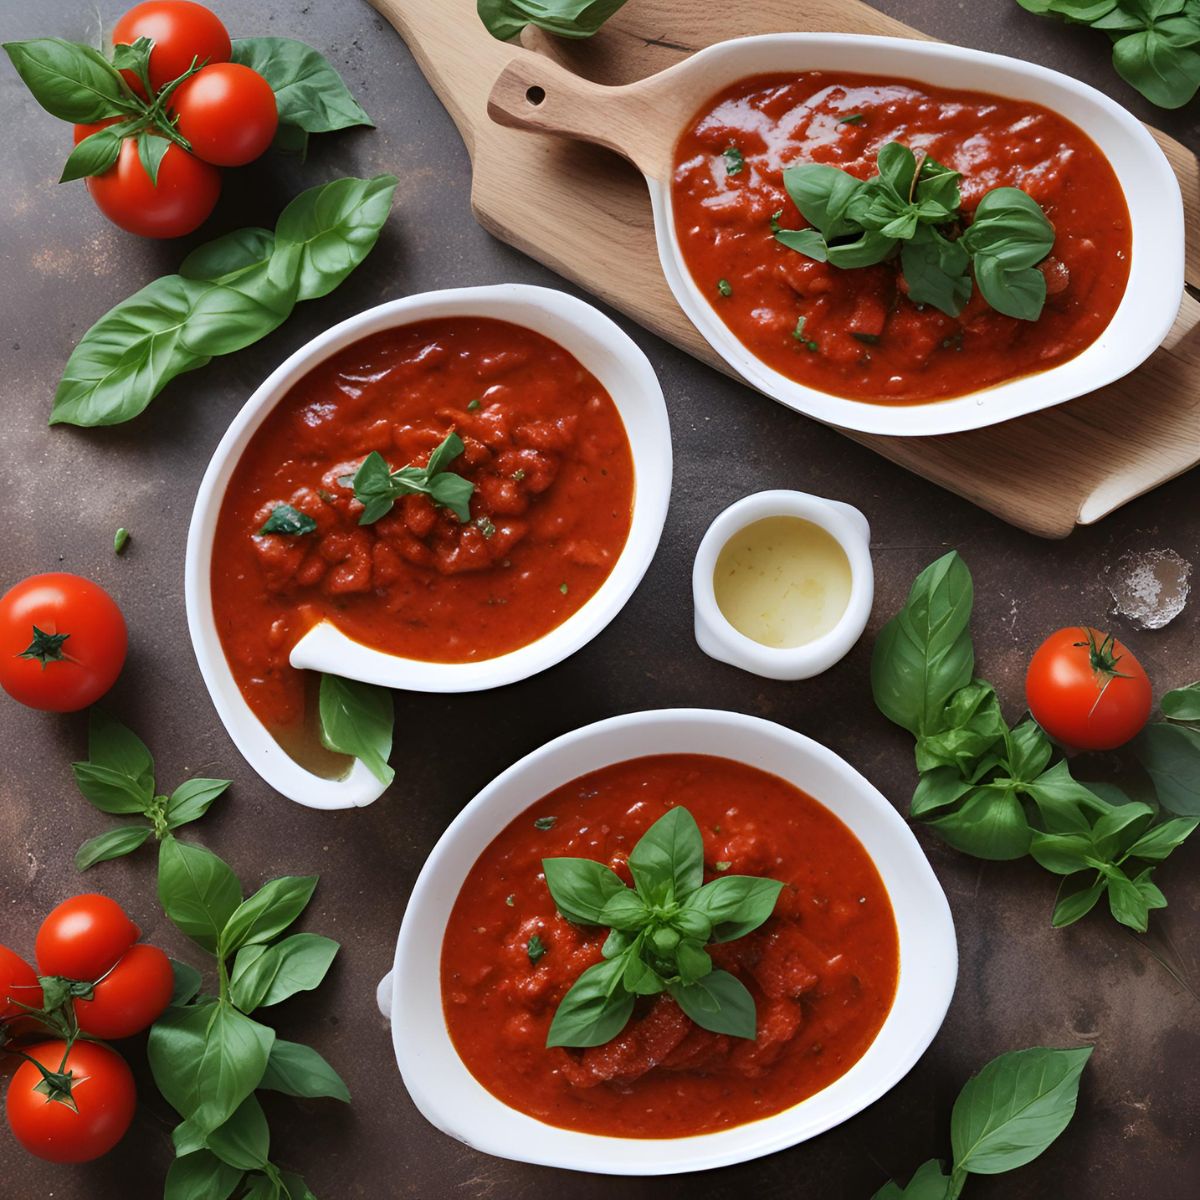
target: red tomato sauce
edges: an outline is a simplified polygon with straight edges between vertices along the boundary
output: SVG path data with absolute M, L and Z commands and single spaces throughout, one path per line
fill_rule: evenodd
M 551 1125 L 606 1135 L 649 1138 L 680 1137 L 735 1126 L 782 1111 L 827 1086 L 850 1068 L 870 1046 L 893 1004 L 898 976 L 898 937 L 891 904 L 874 865 L 854 835 L 825 807 L 783 779 L 729 759 L 697 755 L 662 755 L 629 760 L 579 778 L 541 799 L 503 830 L 473 866 L 449 918 L 442 949 L 441 982 L 446 1023 L 455 1047 L 471 1073 L 503 1102 Z M 630 885 L 626 857 L 646 829 L 668 809 L 682 803 L 694 814 L 705 840 L 705 882 L 717 877 L 716 863 L 731 873 L 772 877 L 785 883 L 773 915 L 755 933 L 709 949 L 716 965 L 738 975 L 756 999 L 758 1036 L 752 1041 L 714 1034 L 692 1024 L 669 996 L 642 1000 L 624 1031 L 604 1046 L 581 1050 L 544 1046 L 555 1009 L 577 976 L 598 961 L 607 930 L 572 925 L 558 915 L 541 870 L 542 857 L 586 857 L 608 864 Z M 547 950 L 534 966 L 526 945 L 537 933 Z M 534 820 L 553 817 L 553 827 L 538 830 Z
M 1046 108 L 1022 101 L 908 81 L 842 73 L 808 72 L 746 78 L 717 95 L 699 112 L 677 145 L 672 195 L 678 241 L 693 278 L 726 325 L 753 354 L 783 375 L 828 393 L 876 403 L 913 403 L 956 396 L 1054 366 L 1077 356 L 1101 334 L 1117 309 L 1128 281 L 1131 223 L 1119 179 L 1099 149 L 1081 129 Z M 806 162 L 831 164 L 863 179 L 876 175 L 876 152 L 892 140 L 902 143 L 961 173 L 962 211 L 969 216 L 985 192 L 1000 186 L 1018 186 L 1039 202 L 1056 231 L 1055 245 L 1043 265 L 1049 297 L 1035 322 L 1010 318 L 989 307 L 976 290 L 958 319 L 907 300 L 896 261 L 849 271 L 813 260 L 774 241 L 772 215 L 788 230 L 806 226 L 782 184 L 784 168 Z M 745 166 L 730 174 L 724 151 L 732 146 L 742 153 Z
M 530 330 L 493 319 L 456 317 L 405 325 L 356 342 L 314 369 L 283 398 L 253 437 L 234 471 L 221 507 L 214 544 L 212 591 L 215 621 L 231 669 L 252 710 L 272 730 L 293 730 L 305 720 L 306 674 L 289 667 L 290 649 L 309 628 L 327 618 L 351 638 L 390 653 L 427 661 L 464 662 L 495 657 L 537 640 L 577 611 L 603 583 L 624 547 L 630 528 L 634 489 L 633 463 L 626 431 L 612 398 L 568 351 Z M 462 438 L 466 451 L 447 468 L 475 483 L 468 524 L 422 495 L 404 496 L 387 515 L 367 527 L 357 524 L 363 508 L 345 482 L 371 450 L 382 454 L 392 468 L 422 464 L 452 430 Z M 317 531 L 301 536 L 258 533 L 275 506 L 282 501 L 316 520 Z

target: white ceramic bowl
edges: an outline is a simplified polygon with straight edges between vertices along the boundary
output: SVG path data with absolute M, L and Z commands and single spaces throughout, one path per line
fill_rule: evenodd
M 668 505 L 672 468 L 670 431 L 661 388 L 646 356 L 615 323 L 587 303 L 553 289 L 511 284 L 423 293 L 388 302 L 343 321 L 299 349 L 271 374 L 246 402 L 216 449 L 199 488 L 187 541 L 185 591 L 189 630 L 202 675 L 227 732 L 250 765 L 278 792 L 310 808 L 333 809 L 370 804 L 386 789 L 359 760 L 341 780 L 324 779 L 304 769 L 283 750 L 246 704 L 230 670 L 214 624 L 210 580 L 215 529 L 226 486 L 247 444 L 277 402 L 315 366 L 350 344 L 382 330 L 431 318 L 454 316 L 488 316 L 531 328 L 567 349 L 600 381 L 615 402 L 629 437 L 635 469 L 635 496 L 630 533 L 620 557 L 602 586 L 577 612 L 537 641 L 498 658 L 467 664 L 430 663 L 390 655 L 347 638 L 331 624 L 323 623 L 304 636 L 291 653 L 291 664 L 403 690 L 449 692 L 481 690 L 515 682 L 557 664 L 591 640 L 617 615 L 641 580 L 657 548 Z
M 904 39 L 838 34 L 778 34 L 731 40 L 701 50 L 676 70 L 707 71 L 714 91 L 752 74 L 816 69 L 874 74 L 1013 97 L 1045 106 L 1076 124 L 1093 139 L 1112 165 L 1125 192 L 1132 225 L 1131 269 L 1126 293 L 1107 328 L 1093 344 L 1065 364 L 956 398 L 904 405 L 873 404 L 831 395 L 785 377 L 751 353 L 724 323 L 685 265 L 676 237 L 670 183 L 648 177 L 662 269 L 680 306 L 716 351 L 752 386 L 794 409 L 835 426 L 876 434 L 911 436 L 953 433 L 1009 420 L 1091 392 L 1130 373 L 1161 344 L 1176 317 L 1183 293 L 1184 235 L 1182 203 L 1178 180 L 1157 142 L 1138 119 L 1103 93 L 1066 75 L 1021 60 L 950 45 Z
M 682 709 L 634 713 L 599 722 L 560 737 L 523 758 L 480 792 L 450 825 L 429 856 L 412 892 L 399 934 L 393 970 L 380 984 L 377 999 L 391 1022 L 395 1054 L 410 1096 L 431 1124 L 476 1149 L 496 1156 L 568 1169 L 622 1175 L 656 1175 L 713 1168 L 754 1158 L 804 1141 L 848 1119 L 894 1086 L 915 1064 L 940 1027 L 954 990 L 958 954 L 951 914 L 940 885 L 903 818 L 865 778 L 833 752 L 794 731 L 754 717 L 714 710 Z M 715 1133 L 675 1139 L 623 1139 L 552 1127 L 505 1105 L 473 1078 L 455 1051 L 444 1022 L 438 967 L 444 930 L 459 890 L 481 852 L 511 820 L 552 790 L 581 775 L 616 762 L 661 753 L 704 753 L 736 759 L 789 780 L 823 803 L 851 829 L 874 861 L 893 905 L 899 933 L 900 967 L 896 1001 L 870 1048 L 847 1073 L 819 1093 L 774 1116 Z

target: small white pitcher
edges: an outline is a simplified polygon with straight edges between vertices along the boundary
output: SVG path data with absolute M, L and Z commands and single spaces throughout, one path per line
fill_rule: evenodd
M 819 675 L 844 657 L 861 637 L 870 615 L 874 596 L 874 574 L 870 551 L 870 526 L 862 512 L 848 504 L 792 490 L 772 490 L 746 496 L 722 512 L 709 527 L 697 551 L 693 571 L 695 637 L 700 648 L 711 657 L 772 680 L 799 680 Z M 827 532 L 844 550 L 851 570 L 851 589 L 846 609 L 835 627 L 815 640 L 797 647 L 777 648 L 761 644 L 737 630 L 721 612 L 715 596 L 714 573 L 721 550 L 742 529 L 761 520 L 776 517 L 803 518 Z

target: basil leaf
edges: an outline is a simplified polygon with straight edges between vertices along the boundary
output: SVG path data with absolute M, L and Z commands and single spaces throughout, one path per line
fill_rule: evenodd
M 121 78 L 111 64 L 96 49 L 57 38 L 43 38 L 21 42 L 11 42 L 2 44 L 19 75 L 40 105 L 53 116 L 65 121 L 85 124 L 130 111 L 133 107 L 124 90 Z
M 256 1097 L 251 1093 L 242 1102 L 228 1120 L 208 1135 L 207 1148 L 228 1165 L 243 1171 L 267 1166 L 270 1144 L 270 1132 L 264 1112 Z
M 364 506 L 359 519 L 359 525 L 372 524 L 391 510 L 397 498 L 411 494 L 426 494 L 437 505 L 451 508 L 462 523 L 470 520 L 469 503 L 475 486 L 469 481 L 445 470 L 446 466 L 460 456 L 466 448 L 458 433 L 452 432 L 433 451 L 427 464 L 421 467 L 409 465 L 392 472 L 384 457 L 376 451 L 370 452 L 349 481 L 356 499 Z
M 700 942 L 688 939 L 681 941 L 676 950 L 676 963 L 681 981 L 685 986 L 710 975 L 714 968 L 712 960 Z
M 562 1046 L 587 1047 L 605 1044 L 622 1030 L 632 1014 L 635 998 L 621 987 L 621 981 L 626 965 L 626 956 L 622 954 L 589 967 L 580 975 L 559 1004 L 547 1035 L 546 1047 Z
M 89 711 L 88 761 L 71 765 L 77 784 L 84 795 L 95 807 L 112 814 L 142 813 L 147 810 L 154 797 L 154 770 L 152 757 L 147 747 L 135 734 L 98 706 Z
M 981 294 L 990 306 L 1005 315 L 1021 320 L 1034 321 L 1041 315 L 1046 296 L 1046 281 L 1043 273 L 1033 267 L 1007 269 L 997 257 L 979 255 L 974 258 L 975 279 Z
M 1127 852 L 1129 857 L 1152 861 L 1161 861 L 1168 857 L 1172 851 L 1191 835 L 1200 823 L 1200 818 L 1175 818 L 1154 826 L 1146 831 L 1129 847 Z
M 601 912 L 600 924 L 622 931 L 635 931 L 644 927 L 651 919 L 651 914 L 644 901 L 635 891 L 622 887 L 620 891 L 612 895 L 605 904 Z
M 1162 697 L 1161 708 L 1164 716 L 1174 721 L 1189 722 L 1193 721 L 1200 722 L 1200 683 L 1194 683 L 1186 687 L 1169 691 Z
M 1041 728 L 1030 718 L 1013 730 L 1005 732 L 1007 767 L 1010 777 L 1019 782 L 1035 781 L 1044 774 L 1053 752 L 1053 747 Z
M 808 228 L 799 230 L 778 229 L 773 232 L 775 240 L 789 248 L 819 262 L 827 261 L 829 248 L 824 237 L 816 229 Z
M 200 281 L 226 283 L 242 273 L 271 259 L 275 244 L 274 234 L 263 228 L 250 227 L 235 231 L 206 243 L 191 252 L 180 265 L 179 274 L 189 279 Z
M 1119 852 L 1126 850 L 1137 841 L 1153 819 L 1155 810 L 1141 803 L 1130 802 L 1102 815 L 1092 828 L 1092 840 L 1099 858 L 1110 860 Z
M 828 261 L 839 268 L 852 269 L 874 265 L 886 259 L 896 244 L 896 239 L 874 231 L 865 231 L 854 241 L 831 244 L 827 252 Z
M 288 1200 L 318 1200 L 308 1188 L 301 1177 L 296 1173 L 284 1170 L 279 1172 L 279 1176 L 283 1183 Z
M 994 689 L 984 681 L 974 680 L 954 694 L 945 708 L 944 723 L 946 727 L 940 732 L 918 737 L 916 749 L 917 770 L 924 773 L 940 766 L 952 766 L 964 776 L 969 773 L 971 766 L 1005 738 L 1007 730 Z
M 231 61 L 250 67 L 265 78 L 274 91 L 279 123 L 313 133 L 328 132 L 359 125 L 373 127 L 374 123 L 353 97 L 338 73 L 318 51 L 298 41 L 276 37 L 256 37 L 233 40 Z
M 622 976 L 622 987 L 628 992 L 634 995 L 652 995 L 659 994 L 666 990 L 667 984 L 658 974 L 635 953 L 625 956 L 625 969 Z
M 940 1163 L 936 1160 L 931 1160 L 923 1164 L 914 1174 L 906 1188 L 902 1188 L 894 1182 L 890 1182 L 877 1192 L 871 1200 L 947 1200 L 950 1178 L 944 1174 Z
M 672 997 L 688 1017 L 696 1024 L 712 1032 L 753 1040 L 756 1035 L 756 1011 L 753 997 L 741 982 L 730 973 L 722 970 L 713 970 L 703 978 L 687 985 L 673 984 L 668 988 Z
M 602 925 L 601 912 L 611 897 L 628 890 L 619 876 L 605 865 L 588 859 L 561 857 L 541 860 L 547 886 L 559 912 L 566 920 L 583 925 Z
M 278 534 L 289 536 L 300 536 L 314 532 L 317 528 L 316 520 L 301 512 L 288 503 L 279 503 L 274 506 L 267 520 L 259 530 L 259 535 Z
M 1097 855 L 1090 838 L 1075 834 L 1052 834 L 1035 831 L 1030 842 L 1029 854 L 1045 869 L 1060 875 L 1071 875 L 1091 867 L 1095 868 Z
M 712 924 L 712 939 L 717 942 L 730 941 L 741 937 L 762 925 L 772 913 L 784 884 L 775 880 L 746 876 L 725 875 L 701 887 L 687 901 L 687 909 L 701 913 Z
M 1085 812 L 1105 812 L 1108 806 L 1085 786 L 1073 779 L 1066 761 L 1056 764 L 1037 778 L 1022 785 L 1022 790 L 1033 799 L 1043 823 L 1050 833 L 1080 833 L 1090 836 L 1091 824 Z
M 1116 921 L 1138 932 L 1147 932 L 1151 904 L 1143 891 L 1118 868 L 1112 868 L 1106 874 L 1110 912 Z M 1164 898 L 1161 904 L 1155 904 L 1154 908 L 1166 905 Z M 1162 894 L 1154 889 L 1160 899 Z
M 247 1189 L 239 1200 L 281 1200 L 282 1193 L 280 1183 L 265 1174 L 254 1174 L 247 1176 Z
M 1049 12 L 1061 15 L 1069 21 L 1081 23 L 1093 23 L 1116 8 L 1117 0 L 1016 0 L 1022 7 L 1031 12 L 1041 14 Z
M 170 146 L 170 142 L 166 138 L 144 129 L 137 135 L 137 148 L 139 161 L 150 180 L 152 186 L 157 187 L 160 165 Z
M 972 222 L 961 238 L 961 243 L 971 254 L 977 283 L 984 298 L 994 309 L 1018 319 L 1035 320 L 1041 314 L 1046 294 L 1045 276 L 1034 267 L 1050 253 L 1054 243 L 1054 229 L 1037 202 L 1025 192 L 1013 187 L 1000 187 L 986 193 L 975 210 Z
M 180 1007 L 186 1005 L 197 996 L 202 985 L 202 977 L 199 971 L 187 964 L 171 958 L 171 966 L 174 979 L 174 986 L 170 1002 L 172 1006 Z
M 969 793 L 959 809 L 929 821 L 930 826 L 951 846 L 973 856 L 995 861 L 1013 860 L 1029 853 L 1032 832 L 1020 801 L 1011 787 L 991 785 L 977 788 Z
M 823 235 L 827 241 L 858 231 L 856 223 L 849 218 L 847 210 L 863 185 L 861 180 L 838 168 L 824 164 L 804 164 L 783 170 L 783 182 L 790 198 L 806 221 Z
M 1170 812 L 1183 816 L 1200 816 L 1200 731 L 1178 725 L 1155 723 L 1146 726 L 1133 745 L 1134 752 L 1150 777 L 1161 805 Z
M 142 846 L 154 830 L 149 825 L 137 825 L 113 829 L 88 840 L 80 846 L 75 855 L 74 862 L 77 870 L 84 871 L 101 862 L 108 861 L 127 855 Z
M 971 681 L 974 658 L 968 627 L 973 603 L 973 586 L 970 572 L 957 552 L 951 552 L 924 570 L 915 580 L 904 608 L 882 630 L 876 642 L 871 665 L 871 680 L 876 704 L 886 717 L 918 736 L 942 732 L 946 727 L 945 706 L 952 695 Z
M 267 947 L 259 954 L 257 944 L 248 945 L 239 951 L 231 978 L 231 996 L 238 1008 L 246 1012 L 280 1003 L 301 991 L 313 990 L 320 985 L 340 948 L 339 943 L 326 937 L 309 933 L 299 933 Z
M 428 494 L 436 505 L 450 509 L 464 523 L 470 520 L 469 502 L 474 492 L 474 483 L 452 472 L 443 472 L 430 478 Z
M 196 778 L 183 783 L 169 797 L 165 813 L 167 828 L 172 830 L 198 819 L 206 813 L 213 802 L 228 789 L 231 781 L 218 779 Z
M 956 767 L 940 766 L 922 773 L 910 807 L 910 814 L 915 818 L 924 817 L 929 813 L 956 803 L 974 789 L 972 782 L 963 778 Z
M 129 814 L 145 812 L 153 798 L 153 788 L 117 770 L 91 762 L 72 763 L 72 770 L 79 790 L 95 807 L 109 814 Z
M 390 691 L 384 688 L 323 673 L 321 679 L 319 699 L 320 733 L 322 743 L 327 749 L 359 758 L 385 787 L 393 781 L 396 772 L 386 763 L 392 749 L 394 722 L 393 702 Z
M 216 952 L 222 930 L 242 901 L 241 886 L 235 874 L 225 862 L 208 850 L 179 841 L 169 834 L 160 842 L 158 884 L 159 899 L 166 915 L 182 932 L 211 953 Z
M 901 267 L 908 289 L 909 299 L 915 304 L 928 304 L 953 317 L 960 315 L 972 295 L 972 282 L 968 272 L 971 258 L 960 242 L 948 240 L 931 227 L 922 227 L 901 247 Z
M 1107 881 L 1102 878 L 1077 890 L 1063 892 L 1068 880 L 1063 881 L 1052 917 L 1051 925 L 1055 928 L 1061 928 L 1074 923 L 1090 912 L 1106 889 Z
M 661 904 L 673 899 L 681 904 L 702 886 L 703 880 L 703 843 L 701 833 L 692 814 L 683 806 L 672 809 L 652 824 L 631 851 L 627 862 L 638 893 L 647 904 Z
M 158 1088 L 170 1105 L 187 1120 L 174 1131 L 177 1153 L 185 1154 L 197 1149 L 207 1136 L 226 1122 L 259 1084 L 263 1076 L 274 1037 L 273 1031 L 248 1018 L 226 1003 L 214 1002 L 186 1008 L 168 1008 L 151 1029 L 147 1049 L 148 1059 Z
M 1038 1047 L 1002 1055 L 987 1065 L 966 1084 L 955 1103 L 950 1123 L 956 1175 L 962 1171 L 978 1174 L 997 1174 L 1020 1167 L 1035 1159 L 1063 1132 L 1075 1112 L 1081 1072 L 1092 1052 L 1091 1048 L 1053 1049 Z
M 297 300 L 317 299 L 331 292 L 362 262 L 373 247 L 388 216 L 392 199 L 398 180 L 393 175 L 381 175 L 370 179 L 340 179 L 302 193 L 285 208 L 276 225 L 275 233 L 278 245 L 290 244 L 300 248 Z
M 1200 54 L 1155 29 L 1146 29 L 1120 38 L 1113 46 L 1113 65 L 1119 75 L 1151 102 L 1163 108 L 1172 109 L 1181 107 L 1193 99 L 1200 84 Z
M 298 1098 L 332 1098 L 349 1104 L 350 1094 L 343 1080 L 317 1051 L 307 1046 L 277 1038 L 272 1046 L 267 1065 L 260 1087 Z
M 67 182 L 86 177 L 102 174 L 115 164 L 119 156 L 123 139 L 135 125 L 129 122 L 123 122 L 116 125 L 107 126 L 86 137 L 75 146 L 65 163 L 59 182 Z
M 589 37 L 596 33 L 603 24 L 623 6 L 626 0 L 477 0 L 478 14 L 490 33 L 498 39 L 507 41 L 519 34 L 529 23 L 559 36 L 576 39 Z
M 318 876 L 299 877 L 287 876 L 270 881 L 245 901 L 233 912 L 221 933 L 220 948 L 223 957 L 231 954 L 244 945 L 269 942 L 297 919 L 307 906 L 318 882 Z
M 174 1160 L 168 1169 L 163 1200 L 228 1200 L 242 1180 L 243 1172 L 228 1165 L 208 1150 L 201 1149 Z
M 280 326 L 291 313 L 296 303 L 298 282 L 296 274 L 276 270 L 274 254 L 271 260 L 257 265 L 224 284 L 213 283 L 199 287 L 180 335 L 181 344 L 189 351 L 211 357 L 233 353 L 259 341 Z

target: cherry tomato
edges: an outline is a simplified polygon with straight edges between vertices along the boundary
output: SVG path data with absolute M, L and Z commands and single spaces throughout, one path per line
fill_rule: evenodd
M 185 0 L 149 0 L 125 12 L 112 30 L 112 44 L 131 44 L 141 37 L 149 37 L 154 43 L 149 60 L 149 80 L 156 92 L 189 69 L 193 61 L 218 63 L 228 61 L 231 54 L 231 41 L 226 28 L 213 12 L 202 5 Z M 139 94 L 143 91 L 132 72 L 124 71 L 125 77 Z
M 39 1009 L 42 1004 L 42 993 L 33 968 L 8 947 L 0 945 L 0 1022 L 5 1022 L 23 1012 L 22 1005 Z
M 104 976 L 139 938 L 141 932 L 115 901 L 99 894 L 83 894 L 64 901 L 45 918 L 35 939 L 36 960 L 42 976 L 59 976 L 78 981 L 93 982 Z
M 1073 627 L 1056 631 L 1041 645 L 1032 658 L 1026 677 L 1026 697 L 1032 715 L 1047 733 L 1072 748 L 1084 750 L 1108 750 L 1123 745 L 1139 733 L 1147 721 L 1152 707 L 1152 687 L 1136 657 L 1120 642 L 1091 628 Z
M 159 166 L 157 183 L 152 183 L 140 160 L 135 139 L 128 138 L 123 141 L 117 162 L 107 172 L 87 178 L 87 188 L 100 211 L 115 224 L 131 233 L 154 238 L 172 238 L 192 232 L 206 220 L 215 206 L 220 193 L 220 174 L 215 168 L 174 144 L 169 146 Z
M 206 67 L 180 85 L 171 98 L 170 104 L 178 116 L 178 132 L 190 143 L 193 153 L 207 162 L 222 166 L 239 166 L 258 158 L 270 145 L 279 123 L 274 93 L 265 79 L 251 68 L 236 63 L 221 63 Z
M 127 645 L 127 628 L 118 606 L 104 589 L 84 578 L 69 573 L 48 573 L 27 578 L 0 597 L 0 686 L 15 699 L 32 708 L 60 712 L 73 712 L 94 703 L 112 687 L 124 664 Z
M 164 952 L 152 945 L 136 944 L 131 946 L 117 963 L 95 986 L 92 1000 L 75 999 L 74 1006 L 79 1025 L 83 1031 L 95 1037 L 114 1040 L 132 1036 L 150 1026 L 166 1008 L 174 989 L 174 979 L 170 961 Z
M 15 1138 L 32 1154 L 52 1162 L 67 1163 L 87 1162 L 108 1152 L 122 1139 L 133 1118 L 137 1093 L 131 1071 L 122 1057 L 112 1049 L 93 1042 L 77 1041 L 68 1052 L 64 1041 L 47 1041 L 24 1051 L 64 1084 L 62 1092 L 49 1095 L 38 1087 L 45 1077 L 33 1063 L 23 1062 L 9 1084 L 6 1100 L 6 1117 Z

